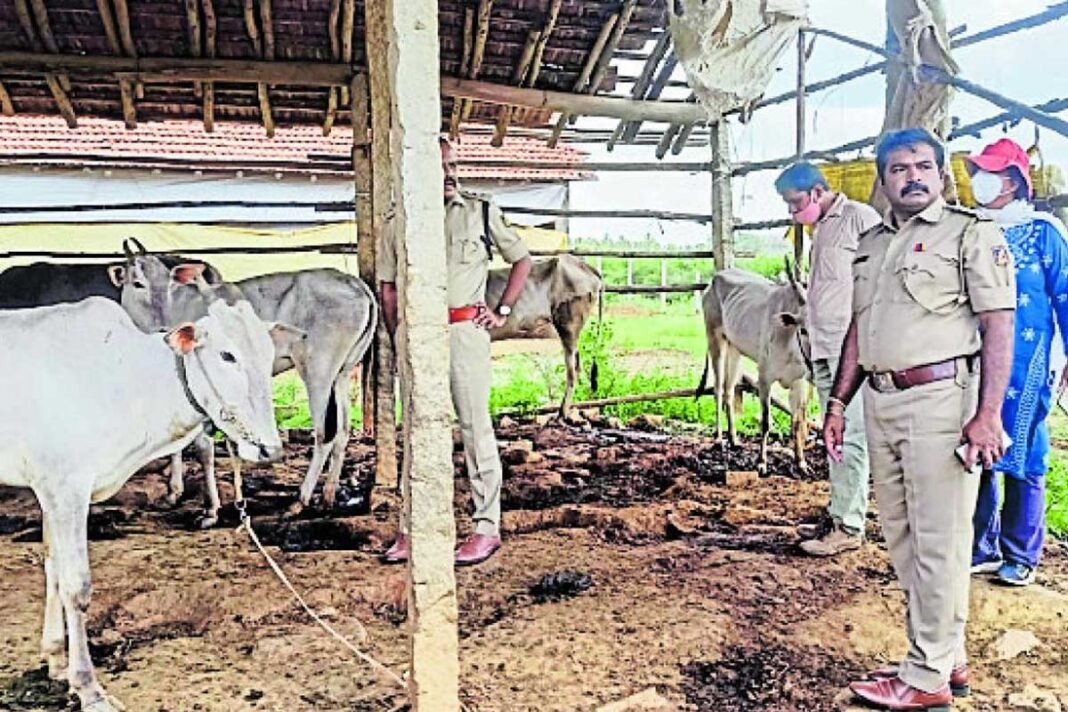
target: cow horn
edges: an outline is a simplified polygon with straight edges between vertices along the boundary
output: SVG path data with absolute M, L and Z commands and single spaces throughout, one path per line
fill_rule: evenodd
M 142 243 L 138 239 L 134 237 L 130 237 L 126 239 L 128 239 L 138 251 L 141 256 L 144 256 L 148 254 L 146 249 Z

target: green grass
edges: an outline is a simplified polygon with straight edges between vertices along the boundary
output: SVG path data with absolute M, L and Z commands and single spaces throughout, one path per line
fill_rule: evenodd
M 1068 417 L 1055 408 L 1049 419 L 1052 444 L 1049 470 L 1047 476 L 1047 528 L 1055 535 L 1062 539 L 1068 540 L 1068 451 L 1064 450 L 1068 442 Z

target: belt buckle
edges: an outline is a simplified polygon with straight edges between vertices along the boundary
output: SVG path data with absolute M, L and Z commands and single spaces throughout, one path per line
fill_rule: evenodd
M 872 382 L 878 392 L 885 392 L 898 390 L 893 380 L 893 374 L 890 372 L 876 372 L 872 374 Z

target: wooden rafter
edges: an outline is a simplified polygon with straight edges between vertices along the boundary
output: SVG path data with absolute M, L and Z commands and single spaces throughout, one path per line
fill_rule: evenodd
M 329 136 L 337 117 L 338 103 L 338 96 L 339 92 L 337 88 L 331 87 L 329 90 L 327 107 L 324 122 L 322 126 L 322 131 L 324 136 Z
M 275 44 L 273 26 L 273 13 L 272 0 L 259 0 L 259 4 L 262 34 L 263 38 L 263 53 L 265 59 L 272 60 L 275 58 Z
M 130 82 L 124 80 L 119 82 L 121 100 L 124 122 L 126 128 L 131 130 L 136 128 L 137 120 L 136 109 L 134 105 L 133 94 L 133 88 Z
M 69 128 L 77 128 L 77 121 L 73 106 L 70 100 L 55 73 L 47 73 L 45 76 L 49 88 L 53 95 L 60 113 L 66 121 Z
M 111 7 L 110 0 L 96 0 L 97 9 L 103 25 L 109 46 L 113 54 L 117 56 L 122 55 L 122 49 L 114 16 Z
M 521 53 L 520 59 L 513 71 L 512 82 L 521 86 L 527 74 L 534 57 L 541 33 L 537 30 L 530 30 L 527 40 Z M 494 135 L 490 142 L 493 147 L 500 147 L 503 143 L 504 137 L 507 132 L 512 113 L 512 107 L 507 105 L 500 107 Z
M 327 33 L 331 44 L 331 56 L 334 61 L 339 61 L 341 57 L 340 40 L 338 34 L 338 25 L 341 9 L 341 0 L 331 0 L 331 6 L 328 21 L 328 29 Z
M 22 27 L 24 34 L 35 52 L 39 52 L 43 51 L 43 46 L 35 30 L 29 7 L 26 0 L 15 0 L 15 4 L 16 14 Z
M 214 58 L 216 54 L 217 18 L 214 8 L 213 0 L 200 0 L 204 19 L 204 54 L 209 58 Z M 205 131 L 209 133 L 214 130 L 214 82 L 204 82 L 203 87 L 203 118 Z
M 351 64 L 353 56 L 353 36 L 355 13 L 355 0 L 343 0 L 341 19 L 341 61 L 346 64 Z M 349 87 L 344 85 L 341 89 L 341 104 L 346 105 L 350 104 Z
M 116 18 L 121 41 L 124 49 L 127 56 L 136 58 L 138 55 L 132 32 L 129 12 L 127 0 L 113 0 L 116 13 Z M 142 94 L 137 97 L 142 99 Z
M 493 0 L 480 0 L 478 14 L 477 30 L 468 78 L 477 79 L 483 62 L 490 29 L 490 21 L 492 12 Z M 465 121 L 469 119 L 474 105 L 470 102 L 464 101 L 461 110 L 461 120 Z
M 265 129 L 267 138 L 273 138 L 275 131 L 275 124 L 273 116 L 269 97 L 268 86 L 266 83 L 258 83 L 257 88 L 258 98 L 261 115 L 261 119 Z
M 49 52 L 58 53 L 59 48 L 51 29 L 50 23 L 47 10 L 43 0 L 30 0 L 38 31 L 45 47 Z
M 140 58 L 78 55 L 57 55 L 45 53 L 7 52 L 0 51 L 0 63 L 5 69 L 32 72 L 87 72 L 143 82 L 210 81 L 245 82 L 252 83 L 265 82 L 274 85 L 341 86 L 349 83 L 354 73 L 352 67 L 346 64 L 302 61 L 282 62 L 212 58 L 167 58 L 145 57 Z
M 474 11 L 473 7 L 466 7 L 465 12 L 465 20 L 463 38 L 463 51 L 459 76 L 468 76 L 472 59 L 474 39 Z M 454 141 L 458 139 L 463 102 L 458 100 L 452 103 L 449 127 L 449 136 Z
M 198 0 L 185 0 L 187 20 L 187 31 L 188 35 L 190 56 L 196 58 L 202 56 L 202 44 L 199 7 Z M 201 82 L 193 82 L 194 96 L 198 98 L 202 98 L 203 91 Z
M 0 112 L 5 116 L 13 116 L 15 112 L 14 106 L 8 93 L 5 87 L 0 82 Z
M 610 16 L 604 23 L 582 70 L 574 85 L 574 92 L 584 91 L 602 53 L 603 54 L 615 27 L 621 16 L 617 13 Z M 568 120 L 568 114 L 561 114 L 548 143 L 550 147 L 555 147 Z
M 263 48 L 257 23 L 254 0 L 243 0 L 243 15 L 247 32 L 254 49 L 255 54 L 260 57 L 263 57 Z
M 529 68 L 524 68 L 525 76 L 516 81 L 530 87 L 535 86 L 540 72 L 545 49 L 556 24 L 563 2 L 563 0 L 552 0 L 547 17 L 535 46 Z M 512 107 L 502 107 L 499 113 L 495 132 L 492 141 L 493 146 L 498 147 L 502 146 L 510 122 L 514 118 L 516 110 Z

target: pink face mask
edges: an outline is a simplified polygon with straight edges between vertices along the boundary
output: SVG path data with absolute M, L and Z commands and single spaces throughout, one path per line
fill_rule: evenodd
M 791 216 L 796 223 L 803 225 L 813 225 L 817 223 L 821 216 L 821 210 L 818 202 L 810 198 L 809 204 L 804 208 L 795 212 Z

